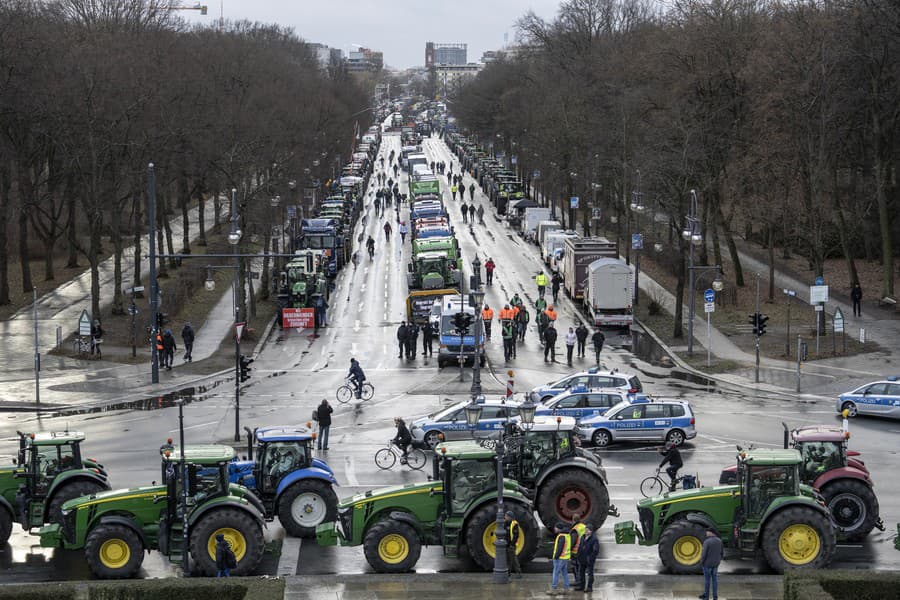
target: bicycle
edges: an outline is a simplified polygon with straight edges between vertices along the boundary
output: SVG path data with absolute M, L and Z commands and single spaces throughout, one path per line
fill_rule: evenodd
M 402 451 L 390 439 L 386 448 L 382 448 L 376 451 L 374 458 L 376 465 L 383 470 L 391 469 L 394 465 L 399 457 L 403 463 Z M 414 448 L 409 448 L 406 457 L 405 462 L 411 469 L 420 470 L 426 463 L 426 458 L 425 454 L 422 450 Z
M 658 468 L 655 474 L 644 479 L 640 485 L 640 491 L 644 497 L 653 497 L 661 495 L 665 491 L 672 491 L 669 482 L 663 480 L 660 476 L 661 469 Z M 674 484 L 674 490 L 680 485 L 684 479 L 684 475 L 676 477 Z
M 351 400 L 356 394 L 354 386 L 350 382 L 349 376 L 346 383 L 337 388 L 336 397 L 340 403 L 345 404 Z M 374 388 L 372 384 L 368 382 L 362 382 L 360 396 L 362 400 L 366 401 L 372 398 L 374 394 Z

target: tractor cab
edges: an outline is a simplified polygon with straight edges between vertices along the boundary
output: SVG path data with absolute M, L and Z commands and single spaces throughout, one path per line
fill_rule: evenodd
M 185 473 L 180 472 L 181 451 L 179 447 L 171 446 L 162 451 L 162 476 L 167 488 L 168 507 L 173 516 L 178 503 L 183 497 L 185 484 L 187 488 L 187 502 L 189 507 L 220 496 L 228 496 L 231 492 L 227 471 L 229 463 L 235 458 L 234 449 L 228 446 L 210 444 L 184 446 Z
M 505 467 L 510 476 L 520 481 L 535 481 L 545 466 L 576 456 L 580 444 L 575 433 L 576 421 L 573 417 L 553 416 L 535 416 L 534 423 L 526 428 L 516 424 L 513 435 L 507 438 L 507 445 L 511 451 L 506 454 Z
M 785 447 L 791 447 L 801 452 L 802 461 L 800 469 L 802 481 L 812 482 L 823 473 L 846 466 L 851 461 L 847 447 L 850 435 L 849 431 L 839 427 L 828 425 L 815 425 L 807 426 L 788 431 L 787 425 L 783 423 L 785 434 Z M 855 467 L 867 471 L 860 460 L 853 459 Z
M 775 499 L 801 496 L 799 471 L 801 459 L 798 452 L 794 450 L 781 450 L 765 451 L 757 449 L 750 453 L 740 452 L 738 466 L 738 484 L 740 488 L 742 513 L 747 522 L 757 522 L 764 516 Z

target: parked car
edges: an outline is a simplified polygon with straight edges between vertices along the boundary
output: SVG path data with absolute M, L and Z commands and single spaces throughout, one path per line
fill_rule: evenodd
M 643 388 L 637 375 L 620 372 L 616 369 L 605 371 L 595 367 L 585 371 L 568 375 L 554 382 L 541 386 L 536 387 L 530 391 L 532 401 L 545 403 L 550 399 L 565 392 L 574 387 L 581 386 L 591 390 L 610 389 L 617 389 L 632 393 L 642 392 Z
M 622 402 L 608 411 L 605 415 L 582 419 L 578 426 L 578 434 L 580 438 L 592 442 L 595 446 L 604 447 L 614 442 L 625 441 L 647 441 L 670 442 L 678 446 L 682 445 L 686 440 L 696 438 L 695 417 L 688 401 L 672 400 L 656 400 L 645 397 L 641 397 L 631 401 Z
M 436 444 L 444 440 L 448 441 L 478 438 L 490 438 L 498 436 L 506 421 L 519 416 L 518 402 L 486 401 L 482 404 L 482 415 L 475 430 L 469 428 L 466 418 L 465 407 L 469 401 L 464 401 L 456 404 L 437 413 L 417 418 L 412 421 L 410 431 L 414 442 L 423 443 L 430 448 L 434 448 Z M 439 437 L 443 433 L 443 440 Z
M 540 405 L 536 411 L 536 415 L 558 415 L 574 417 L 578 422 L 582 419 L 605 414 L 611 408 L 623 402 L 629 402 L 633 399 L 647 398 L 643 395 L 631 394 L 630 392 L 617 389 L 591 390 L 584 386 L 577 386 L 555 397 Z
M 900 377 L 890 376 L 883 380 L 865 384 L 849 392 L 840 395 L 836 403 L 836 412 L 841 413 L 847 409 L 849 417 L 855 417 L 859 415 L 868 415 L 900 418 Z

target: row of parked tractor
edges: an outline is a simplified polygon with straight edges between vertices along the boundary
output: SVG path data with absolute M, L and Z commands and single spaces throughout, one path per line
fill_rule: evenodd
M 492 206 L 498 215 L 506 215 L 511 206 L 526 199 L 525 188 L 516 171 L 509 168 L 502 162 L 502 156 L 498 156 L 490 149 L 484 148 L 460 133 L 454 132 L 447 134 L 444 139 L 450 149 L 456 156 L 462 166 L 463 170 L 471 173 L 490 200 Z
M 194 573 L 214 575 L 216 537 L 221 534 L 231 545 L 238 563 L 232 574 L 252 574 L 264 555 L 264 524 L 277 518 L 290 536 L 316 537 L 319 545 L 363 546 L 367 560 L 376 572 L 403 572 L 415 567 L 422 545 L 439 545 L 448 558 L 465 554 L 486 571 L 493 565 L 497 481 L 495 440 L 444 442 L 436 446 L 431 475 L 423 482 L 372 490 L 338 501 L 334 471 L 313 453 L 315 434 L 305 427 L 275 427 L 247 431 L 248 455 L 239 459 L 231 447 L 220 445 L 174 446 L 170 439 L 160 447 L 160 484 L 112 491 L 104 465 L 82 453 L 83 433 L 19 433 L 19 450 L 13 466 L 0 468 L 0 543 L 6 542 L 16 521 L 29 533 L 37 527 L 41 546 L 83 551 L 91 571 L 100 578 L 133 577 L 140 569 L 145 552 L 155 549 L 180 566 L 189 558 Z M 777 572 L 792 568 L 820 568 L 829 565 L 838 540 L 858 541 L 882 525 L 869 471 L 856 453 L 847 449 L 850 434 L 840 427 L 814 426 L 786 432 L 784 449 L 739 449 L 736 464 L 723 470 L 720 485 L 666 493 L 637 503 L 638 523 L 628 521 L 615 524 L 616 543 L 656 545 L 663 564 L 674 573 L 699 573 L 702 542 L 706 529 L 718 530 L 726 546 L 726 558 L 763 558 Z M 537 416 L 529 427 L 508 423 L 503 438 L 504 502 L 524 528 L 516 550 L 523 563 L 533 559 L 544 542 L 541 529 L 578 516 L 599 528 L 617 510 L 610 503 L 606 471 L 598 455 L 579 446 L 574 417 Z

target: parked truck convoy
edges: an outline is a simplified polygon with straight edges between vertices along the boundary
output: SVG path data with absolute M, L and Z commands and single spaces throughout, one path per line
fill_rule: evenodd
M 589 263 L 587 271 L 587 277 L 584 290 L 584 307 L 594 327 L 630 328 L 633 322 L 633 289 L 631 268 L 623 260 L 616 258 L 601 258 Z

